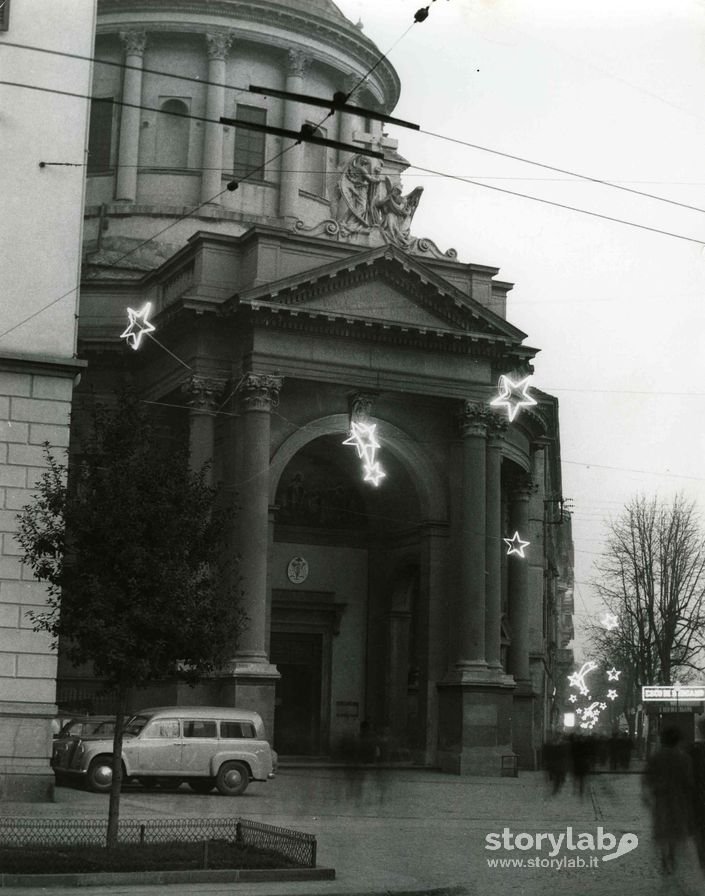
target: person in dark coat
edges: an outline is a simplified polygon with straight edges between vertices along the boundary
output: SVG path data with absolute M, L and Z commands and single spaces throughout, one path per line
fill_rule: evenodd
M 651 810 L 654 839 L 660 854 L 662 870 L 669 875 L 674 872 L 678 853 L 693 831 L 692 800 L 694 781 L 691 758 L 680 746 L 681 734 L 678 729 L 670 726 L 663 729 L 660 736 L 661 746 L 648 760 L 644 776 L 644 796 Z
M 697 726 L 700 739 L 693 744 L 690 752 L 693 768 L 694 785 L 693 794 L 693 812 L 694 834 L 700 865 L 705 870 L 705 717 L 701 717 Z

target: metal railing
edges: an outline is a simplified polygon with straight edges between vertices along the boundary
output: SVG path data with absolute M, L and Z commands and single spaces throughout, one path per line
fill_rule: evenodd
M 120 844 L 177 843 L 204 843 L 220 841 L 274 851 L 295 867 L 316 868 L 316 836 L 310 834 L 240 818 L 137 819 L 120 819 L 118 838 Z M 103 846 L 106 840 L 107 819 L 89 818 L 72 819 L 0 818 L 0 847 L 45 846 Z

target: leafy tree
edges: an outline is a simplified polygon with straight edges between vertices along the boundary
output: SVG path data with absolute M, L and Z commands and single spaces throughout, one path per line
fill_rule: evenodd
M 48 632 L 74 665 L 90 664 L 116 694 L 116 717 L 107 845 L 117 843 L 123 725 L 130 690 L 152 681 L 176 676 L 193 683 L 233 655 L 238 635 L 245 623 L 232 569 L 225 559 L 229 512 L 220 506 L 217 489 L 208 486 L 205 471 L 189 471 L 187 452 L 159 439 L 156 429 L 134 398 L 121 396 L 115 408 L 95 407 L 89 432 L 81 444 L 80 461 L 70 474 L 46 446 L 47 469 L 39 482 L 35 500 L 20 514 L 18 539 L 36 578 L 48 585 L 47 609 L 32 616 L 35 629 Z
M 669 504 L 656 498 L 635 497 L 626 506 L 618 518 L 612 522 L 605 550 L 597 564 L 598 578 L 595 584 L 607 610 L 617 618 L 617 627 L 610 630 L 601 625 L 592 626 L 591 641 L 599 659 L 624 671 L 619 690 L 623 693 L 625 711 L 629 714 L 639 700 L 642 685 L 671 684 L 676 677 L 685 681 L 697 671 L 702 671 L 705 628 L 705 540 L 694 505 L 679 494 Z

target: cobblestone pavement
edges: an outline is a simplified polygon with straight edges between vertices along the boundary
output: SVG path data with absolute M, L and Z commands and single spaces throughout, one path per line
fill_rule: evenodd
M 705 883 L 691 847 L 683 856 L 676 877 L 661 877 L 649 836 L 649 821 L 640 798 L 640 775 L 595 775 L 581 796 L 568 784 L 558 796 L 551 795 L 540 773 L 523 773 L 517 778 L 459 778 L 423 770 L 353 770 L 318 768 L 282 769 L 275 782 L 252 786 L 237 799 L 191 793 L 185 787 L 176 793 L 125 789 L 122 800 L 122 816 L 138 818 L 237 815 L 316 834 L 319 846 L 319 864 L 336 868 L 336 880 L 306 883 L 198 884 L 197 893 L 271 896 L 375 893 L 398 894 L 444 889 L 473 896 L 578 894 L 589 896 L 704 896 Z M 56 804 L 33 805 L 0 803 L 0 815 L 82 816 L 105 817 L 107 798 L 72 788 L 59 788 Z M 610 861 L 601 861 L 607 850 L 562 849 L 555 851 L 546 836 L 536 849 L 536 834 L 566 835 L 570 826 L 576 846 L 581 834 L 621 837 L 627 833 L 638 836 L 637 848 Z M 173 896 L 193 896 L 194 885 L 139 886 L 81 887 L 81 896 L 157 896 L 168 891 Z M 518 838 L 515 849 L 486 850 L 487 834 Z M 31 896 L 49 892 L 45 889 L 5 888 L 2 893 Z M 562 868 L 545 867 L 552 851 L 556 860 L 567 860 Z

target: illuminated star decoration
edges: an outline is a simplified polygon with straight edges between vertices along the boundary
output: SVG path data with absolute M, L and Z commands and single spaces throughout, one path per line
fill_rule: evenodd
M 151 303 L 147 302 L 139 312 L 131 308 L 127 307 L 129 322 L 127 327 L 119 338 L 125 338 L 132 349 L 136 351 L 139 347 L 143 335 L 153 332 L 155 328 L 147 319 L 151 311 Z
M 601 710 L 602 710 L 606 709 L 607 705 L 606 703 L 602 702 L 599 705 Z
M 507 555 L 515 554 L 522 558 L 525 558 L 524 548 L 530 545 L 530 542 L 521 540 L 517 530 L 512 538 L 504 538 L 503 540 L 509 547 Z
M 514 382 L 511 378 L 505 375 L 501 375 L 498 383 L 499 395 L 490 402 L 490 406 L 502 407 L 506 407 L 508 415 L 509 421 L 512 422 L 522 407 L 529 407 L 537 404 L 536 400 L 531 397 L 527 392 L 530 376 L 528 376 L 518 382 Z
M 618 681 L 622 670 L 617 670 L 613 667 L 611 670 L 607 670 L 608 681 Z
M 619 624 L 617 616 L 611 613 L 606 613 L 600 621 L 603 626 L 609 631 L 617 628 Z
M 592 661 L 587 661 L 582 666 L 580 670 L 569 675 L 568 678 L 570 686 L 579 689 L 582 695 L 588 695 L 589 690 L 585 683 L 585 676 L 596 668 L 597 664 Z
M 574 703 L 578 700 L 577 695 L 573 694 L 572 693 L 569 697 L 569 701 L 572 703 Z
M 618 695 L 616 690 L 612 689 L 611 689 L 607 691 L 607 696 L 606 694 L 607 699 L 614 701 L 617 697 Z
M 351 434 L 342 444 L 347 445 L 352 445 L 356 448 L 358 455 L 363 461 L 363 479 L 370 482 L 377 487 L 381 479 L 387 476 L 375 459 L 376 451 L 380 446 L 375 434 L 376 424 L 367 424 L 354 421 L 351 424 Z

